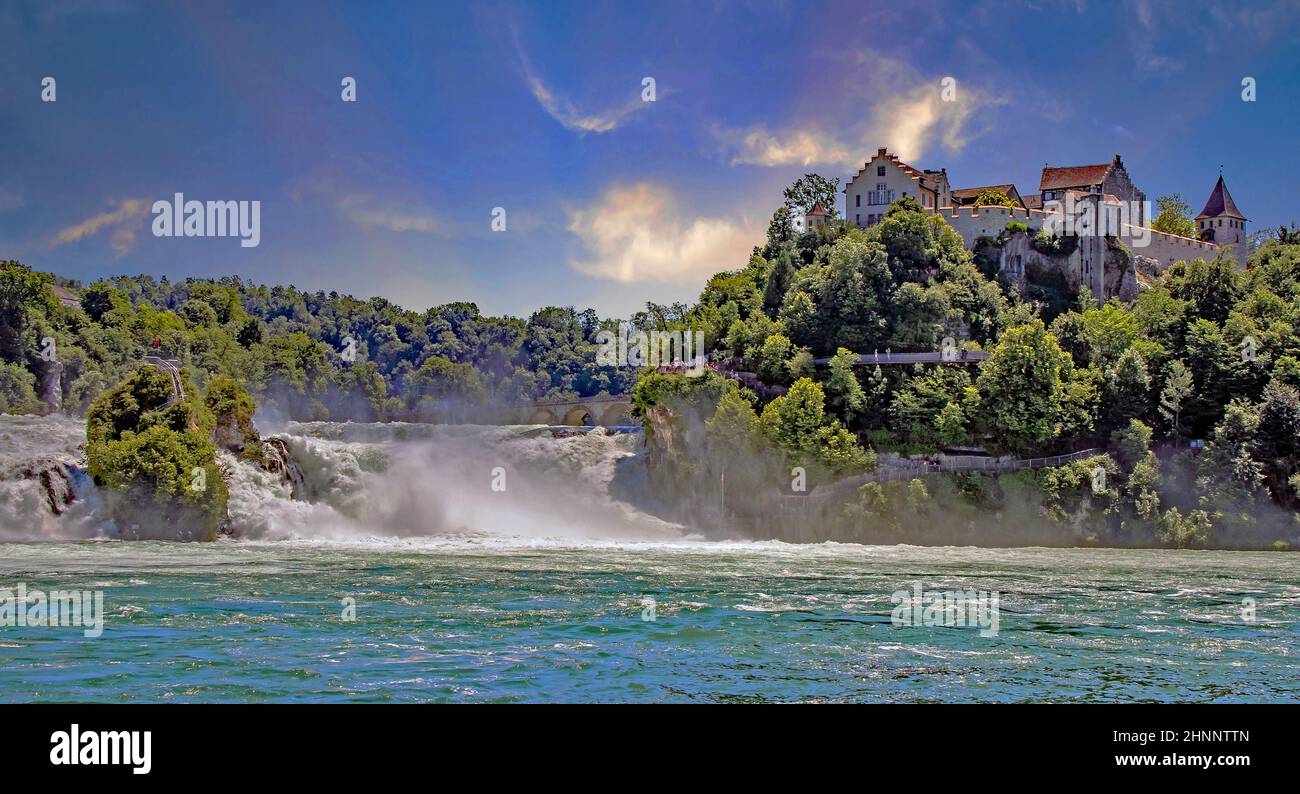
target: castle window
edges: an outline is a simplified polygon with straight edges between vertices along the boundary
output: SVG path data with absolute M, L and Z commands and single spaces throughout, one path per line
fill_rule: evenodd
M 884 165 L 877 167 L 877 174 L 879 178 L 885 176 L 886 170 Z
M 861 204 L 861 195 L 860 193 L 855 195 L 855 206 L 860 208 Z
M 861 215 L 856 213 L 855 217 L 855 221 L 856 225 L 861 226 Z

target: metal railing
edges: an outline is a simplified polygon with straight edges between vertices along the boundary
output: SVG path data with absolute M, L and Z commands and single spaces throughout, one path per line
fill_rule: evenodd
M 168 408 L 184 398 L 183 382 L 177 365 L 177 361 L 156 356 L 144 356 L 145 363 L 158 369 L 169 375 L 172 383 L 172 394 L 162 408 Z

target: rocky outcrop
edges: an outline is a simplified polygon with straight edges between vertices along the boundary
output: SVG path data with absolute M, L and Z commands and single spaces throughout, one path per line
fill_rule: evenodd
M 647 463 L 654 467 L 672 463 L 682 453 L 673 420 L 673 414 L 667 406 L 655 405 L 645 410 L 645 432 L 644 437 Z
M 277 436 L 262 441 L 262 466 L 267 472 L 277 475 L 290 486 L 292 499 L 303 500 L 308 498 L 305 476 L 301 468 L 294 459 L 285 441 Z
M 60 515 L 76 500 L 78 488 L 89 482 L 81 464 L 68 461 L 56 460 L 48 460 L 29 466 L 20 473 L 21 478 L 37 481 L 43 490 L 50 512 L 56 516 Z

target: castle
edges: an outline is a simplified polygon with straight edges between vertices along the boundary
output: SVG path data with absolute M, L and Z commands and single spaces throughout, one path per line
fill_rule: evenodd
M 845 220 L 863 229 L 878 223 L 895 198 L 914 196 L 924 209 L 944 218 L 962 236 L 967 248 L 972 250 L 981 238 L 1002 239 L 999 267 L 1002 277 L 1024 280 L 1027 266 L 1037 260 L 1040 265 L 1062 269 L 1075 286 L 1087 286 L 1099 301 L 1114 296 L 1135 297 L 1139 288 L 1138 265 L 1157 272 L 1177 260 L 1215 257 L 1221 246 L 1231 246 L 1239 267 L 1245 267 L 1247 218 L 1238 210 L 1221 175 L 1197 219 L 1198 239 L 1163 233 L 1150 228 L 1145 194 L 1133 183 L 1119 154 L 1107 164 L 1058 167 L 1043 165 L 1038 192 L 1024 196 L 1011 184 L 952 189 L 946 170 L 918 170 L 882 148 L 845 184 Z M 1055 261 L 1034 249 L 1031 236 L 1044 227 L 1056 233 L 1078 235 L 1078 245 Z M 831 218 L 819 204 L 800 220 L 801 232 Z M 979 196 L 990 191 L 1009 197 L 1012 206 L 978 206 Z M 1112 240 L 1120 240 L 1132 251 L 1134 262 L 1117 265 L 1120 260 L 1113 252 Z M 1026 225 L 1028 234 L 1002 235 L 1012 221 Z

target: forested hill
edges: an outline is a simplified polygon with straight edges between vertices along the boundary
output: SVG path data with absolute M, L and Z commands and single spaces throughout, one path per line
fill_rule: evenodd
M 363 300 L 333 292 L 307 292 L 294 287 L 250 284 L 234 277 L 173 282 L 148 276 L 116 277 L 85 286 L 63 281 L 62 304 L 51 289 L 56 279 L 12 261 L 0 263 L 0 295 L 5 319 L 0 328 L 0 412 L 38 411 L 42 388 L 49 377 L 58 377 L 66 411 L 81 413 L 101 390 L 123 379 L 152 349 L 155 338 L 162 353 L 180 360 L 200 385 L 214 374 L 229 374 L 246 383 L 260 405 L 295 419 L 443 419 L 454 406 L 624 392 L 635 378 L 634 370 L 597 365 L 595 335 L 618 322 L 599 318 L 594 311 L 552 307 L 540 309 L 526 319 L 484 316 L 474 303 L 452 303 L 420 312 L 407 310 L 383 298 Z M 651 306 L 632 320 L 650 325 L 685 308 Z

